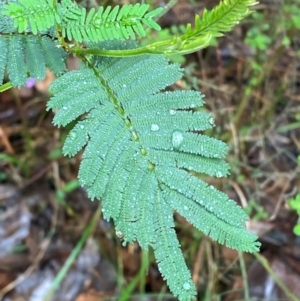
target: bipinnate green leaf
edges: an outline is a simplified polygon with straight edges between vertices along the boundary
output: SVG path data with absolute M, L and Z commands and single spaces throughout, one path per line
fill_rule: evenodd
M 14 26 L 18 31 L 19 33 L 26 32 L 30 26 L 31 33 L 36 34 L 47 29 L 55 25 L 55 21 L 59 21 L 59 15 L 56 15 L 52 0 L 16 0 L 18 1 L 8 3 L 4 6 L 4 10 L 0 13 L 5 16 L 8 16 L 14 20 Z
M 88 41 L 96 42 L 101 41 L 119 39 L 117 40 L 135 39 L 137 35 L 143 37 L 147 34 L 144 29 L 144 25 L 159 31 L 161 27 L 152 19 L 163 10 L 159 8 L 147 13 L 150 5 L 137 3 L 134 5 L 130 4 L 121 6 L 118 5 L 112 8 L 111 6 L 104 7 L 100 6 L 97 11 L 93 7 L 88 13 L 85 8 L 80 7 L 74 2 L 70 0 L 62 0 L 59 6 L 59 13 L 62 19 L 62 35 L 70 40 L 74 39 L 79 42 Z
M 156 190 L 156 197 L 154 205 L 155 211 L 154 227 L 156 231 L 157 238 L 153 245 L 155 257 L 158 263 L 160 273 L 167 282 L 173 293 L 179 300 L 183 301 L 194 300 L 196 293 L 195 287 L 190 275 L 190 271 L 187 269 L 174 228 L 173 215 L 173 208 L 167 205 L 163 196 L 159 190 Z
M 105 7 L 101 6 L 96 11 L 93 7 L 88 13 L 85 8 L 81 7 L 73 0 L 62 0 L 54 5 L 53 0 L 17 0 L 14 2 L 10 2 L 3 6 L 1 13 L 2 17 L 7 16 L 13 20 L 14 26 L 19 33 L 28 32 L 32 32 L 35 36 L 39 33 L 54 27 L 62 36 L 70 41 L 74 39 L 78 42 L 89 41 L 95 42 L 118 39 L 118 40 L 135 39 L 137 35 L 143 37 L 147 34 L 144 29 L 145 25 L 156 30 L 160 30 L 160 26 L 152 19 L 162 11 L 162 8 L 158 8 L 152 11 L 147 12 L 150 6 L 149 4 L 141 4 L 139 3 L 113 7 L 109 6 Z
M 0 35 L 0 45 L 1 49 L 0 56 L 0 82 L 3 81 L 4 70 L 7 70 L 8 77 L 14 86 L 19 87 L 26 84 L 28 78 L 31 77 L 40 80 L 44 79 L 46 74 L 46 66 L 56 75 L 62 75 L 66 70 L 65 62 L 67 54 L 63 49 L 56 47 L 58 43 L 47 36 L 19 35 Z
M 8 50 L 7 65 L 7 69 L 9 76 L 10 79 L 13 85 L 18 87 L 19 86 L 24 85 L 27 79 L 27 73 L 25 61 L 24 48 L 24 41 L 23 37 L 19 36 L 12 36 L 9 40 Z M 0 39 L 8 39 L 5 37 L 0 37 Z
M 185 32 L 182 34 L 177 34 L 169 39 L 155 42 L 150 44 L 127 52 L 126 55 L 132 55 L 144 53 L 155 53 L 157 54 L 162 53 L 169 56 L 180 54 L 181 55 L 195 52 L 211 45 L 214 40 L 213 38 L 218 37 L 223 35 L 223 33 L 229 31 L 251 12 L 249 8 L 258 3 L 256 0 L 223 0 L 215 7 L 209 11 L 205 9 L 203 10 L 202 15 L 195 15 L 195 25 L 187 24 Z M 106 55 L 119 56 L 119 52 L 113 51 L 102 53 L 99 51 L 99 55 Z M 78 49 L 78 53 L 85 53 L 85 51 Z
M 0 38 L 0 49 L 2 49 L 2 51 L 0 53 L 0 83 L 2 83 L 4 75 L 5 69 L 7 63 L 8 47 L 8 40 L 6 39 Z
M 51 87 L 53 95 L 46 108 L 58 110 L 53 122 L 59 126 L 64 126 L 77 119 L 77 123 L 70 132 L 65 142 L 63 150 L 65 155 L 73 156 L 85 146 L 79 172 L 80 185 L 85 186 L 90 197 L 102 200 L 104 218 L 113 219 L 119 236 L 123 238 L 124 243 L 136 241 L 144 248 L 152 247 L 160 270 L 171 290 L 180 300 L 194 300 L 195 290 L 189 271 L 186 266 L 174 228 L 173 211 L 177 211 L 197 228 L 213 239 L 232 248 L 243 251 L 254 252 L 259 248 L 257 237 L 246 230 L 245 223 L 247 216 L 244 211 L 225 195 L 199 178 L 201 174 L 219 177 L 228 176 L 228 165 L 222 160 L 228 150 L 226 144 L 218 140 L 204 135 L 203 131 L 214 126 L 214 119 L 200 107 L 204 104 L 202 93 L 194 91 L 162 91 L 182 77 L 182 73 L 178 64 L 170 64 L 163 55 L 144 55 L 139 57 L 121 58 L 91 58 L 85 67 L 79 70 L 68 72 L 56 80 Z M 98 45 L 105 50 L 106 45 Z
M 4 10 L 5 4 L 3 0 L 0 0 L 0 32 L 3 34 L 12 33 L 16 31 L 14 25 L 14 21 L 8 16 L 3 14 L 4 12 Z M 3 49 L 5 48 L 0 48 Z
M 58 126 L 65 126 L 74 121 L 74 126 L 65 140 L 63 151 L 64 155 L 73 156 L 84 149 L 78 177 L 81 185 L 85 187 L 91 199 L 101 199 L 103 215 L 107 220 L 113 219 L 116 229 L 124 244 L 137 241 L 144 250 L 152 247 L 161 273 L 174 295 L 182 301 L 195 299 L 196 291 L 181 251 L 174 227 L 173 212 L 177 212 L 210 238 L 237 250 L 255 252 L 260 246 L 256 236 L 246 230 L 245 223 L 247 216 L 243 210 L 225 194 L 204 182 L 204 176 L 226 177 L 229 173 L 229 165 L 223 160 L 227 152 L 227 146 L 223 142 L 205 135 L 204 131 L 215 126 L 213 117 L 203 110 L 203 95 L 196 91 L 168 91 L 170 86 L 182 77 L 182 71 L 178 64 L 170 64 L 164 56 L 157 53 L 168 55 L 194 52 L 209 45 L 213 39 L 228 31 L 249 13 L 249 7 L 255 4 L 255 0 L 224 0 L 211 11 L 203 10 L 202 17 L 196 16 L 194 26 L 187 25 L 185 33 L 168 40 L 156 42 L 139 48 L 127 40 L 146 35 L 144 25 L 159 31 L 160 27 L 153 19 L 161 13 L 162 7 L 149 12 L 149 4 L 131 4 L 93 8 L 88 11 L 71 0 L 17 0 L 4 2 L 0 0 L 0 60 L 0 80 L 2 81 L 6 70 L 12 86 L 20 87 L 25 84 L 29 76 L 43 80 L 47 66 L 58 76 L 50 88 L 54 94 L 46 106 L 56 112 L 53 122 Z M 81 69 L 66 73 L 65 59 L 67 55 L 66 51 L 76 53 L 83 61 Z M 114 40 L 107 43 L 96 44 L 96 42 Z M 74 45 L 69 45 L 68 41 L 75 40 Z M 99 58 L 95 54 L 107 56 Z
M 223 35 L 223 33 L 229 31 L 237 24 L 246 16 L 250 13 L 249 7 L 250 7 L 258 3 L 257 1 L 253 0 L 223 0 L 215 7 L 211 10 L 204 9 L 201 17 L 198 15 L 195 16 L 195 23 L 194 27 L 190 24 L 187 25 L 186 32 L 182 37 L 182 39 L 196 37 L 204 34 L 205 33 L 210 33 L 214 37 L 218 37 Z
M 213 38 L 223 36 L 223 33 L 229 31 L 244 18 L 250 13 L 250 7 L 258 3 L 256 0 L 224 0 L 211 10 L 204 9 L 200 18 L 199 14 L 195 16 L 195 25 L 187 24 L 186 31 L 180 38 L 178 49 L 180 53 L 187 53 L 194 52 L 196 48 L 200 49 L 203 48 L 201 45 L 205 47 L 210 44 Z

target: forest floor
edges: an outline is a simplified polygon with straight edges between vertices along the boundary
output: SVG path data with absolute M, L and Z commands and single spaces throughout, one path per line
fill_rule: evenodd
M 219 245 L 197 231 L 181 217 L 176 215 L 176 230 L 187 262 L 198 290 L 198 300 L 208 301 L 261 300 L 269 301 L 284 300 L 300 300 L 300 236 L 295 235 L 293 228 L 300 220 L 296 212 L 288 203 L 294 198 L 300 204 L 300 25 L 294 15 L 298 11 L 300 17 L 300 1 L 264 0 L 255 7 L 256 12 L 247 18 L 232 31 L 216 41 L 216 45 L 185 57 L 173 58 L 181 61 L 185 69 L 184 78 L 176 83 L 173 89 L 195 89 L 205 94 L 206 107 L 216 118 L 216 128 L 208 134 L 227 142 L 230 150 L 226 159 L 231 167 L 231 175 L 223 179 L 206 179 L 212 184 L 225 192 L 249 213 L 248 229 L 258 235 L 262 245 L 260 255 L 242 254 Z M 19 90 L 12 89 L 0 94 L 0 300 L 11 301 L 33 301 L 158 300 L 175 300 L 169 292 L 159 273 L 151 252 L 144 252 L 135 244 L 124 247 L 115 232 L 113 224 L 102 219 L 99 213 L 99 201 L 89 201 L 84 189 L 80 188 L 76 179 L 81 156 L 70 159 L 62 156 L 61 147 L 68 131 L 52 126 L 53 113 L 44 109 L 49 98 L 48 87 L 55 77 L 49 72 L 45 80 Z M 180 1 L 160 20 L 163 31 L 147 38 L 147 42 L 168 36 L 172 32 L 181 31 L 179 24 L 193 22 L 195 13 L 201 13 L 203 7 L 212 8 L 218 1 Z M 69 58 L 68 63 L 71 69 L 77 68 L 79 62 L 74 58 Z M 165 3 L 157 0 L 148 2 L 154 7 Z M 128 1 L 103 1 L 113 3 L 128 3 Z M 65 271 L 66 263 L 71 265 L 69 271 Z M 88 4 L 97 1 L 81 1 Z M 80 245 L 87 236 L 86 244 Z

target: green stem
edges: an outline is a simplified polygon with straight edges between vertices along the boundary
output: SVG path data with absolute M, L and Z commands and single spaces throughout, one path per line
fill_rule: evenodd
M 140 291 L 141 295 L 144 295 L 145 282 L 145 278 L 147 270 L 149 265 L 148 258 L 148 252 L 147 252 L 143 250 L 142 252 L 141 261 L 141 265 L 140 269 L 138 273 L 131 281 L 122 291 L 121 295 L 118 297 L 117 301 L 125 301 L 130 300 L 135 289 L 138 285 L 140 281 Z
M 56 12 L 57 12 L 57 0 L 53 0 L 53 6 Z
M 254 253 L 254 255 L 259 262 L 266 270 L 274 280 L 276 283 L 282 290 L 285 293 L 289 300 L 296 301 L 300 301 L 300 299 L 292 293 L 288 287 L 285 284 L 277 275 L 270 266 L 266 258 L 261 255 L 257 253 Z
M 122 50 L 105 50 L 101 49 L 83 48 L 77 47 L 71 48 L 71 52 L 77 55 L 86 55 L 90 54 L 94 55 L 112 57 L 125 57 L 142 55 L 147 54 L 161 54 L 164 52 L 157 49 L 151 47 L 152 44 L 147 46 L 132 49 Z
M 180 35 L 170 39 L 149 44 L 149 45 L 132 49 L 120 50 L 108 50 L 87 48 L 75 47 L 69 48 L 69 52 L 71 52 L 78 56 L 91 54 L 94 55 L 112 57 L 125 57 L 142 55 L 147 54 L 163 54 L 167 56 L 178 55 L 183 55 L 191 53 L 207 47 L 211 44 L 212 40 L 212 34 L 208 34 L 201 36 L 196 39 L 192 41 L 188 41 L 190 39 L 182 40 Z
M 13 87 L 13 86 L 11 82 L 7 82 L 9 83 L 6 83 L 0 86 L 0 93 L 5 91 Z
M 172 9 L 172 7 L 176 5 L 176 3 L 180 0 L 171 0 L 168 4 L 164 6 L 163 10 L 155 17 L 156 20 L 161 18 L 164 15 L 171 9 Z
M 242 273 L 243 282 L 244 286 L 244 297 L 245 301 L 249 301 L 250 299 L 249 289 L 248 280 L 245 264 L 244 258 L 243 257 L 243 253 L 240 251 L 238 251 L 239 258 L 241 271 Z
M 100 217 L 101 213 L 101 205 L 99 205 L 92 219 L 84 231 L 80 239 L 75 247 L 65 262 L 63 266 L 55 278 L 53 282 L 51 287 L 47 293 L 43 301 L 50 301 L 63 280 L 77 257 L 82 249 L 85 243 L 91 234 L 94 230 Z

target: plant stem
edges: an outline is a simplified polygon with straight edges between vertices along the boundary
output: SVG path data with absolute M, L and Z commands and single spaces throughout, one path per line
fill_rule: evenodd
M 148 46 L 131 49 L 121 50 L 109 50 L 99 49 L 85 48 L 75 47 L 70 49 L 70 53 L 71 52 L 77 55 L 86 55 L 90 54 L 94 55 L 112 57 L 125 57 L 142 55 L 147 54 L 162 54 L 163 52 L 154 48 L 150 47 L 152 45 L 148 45 Z M 157 43 L 152 43 L 155 44 Z
M 176 5 L 179 0 L 171 0 L 168 4 L 164 6 L 163 10 L 155 17 L 155 19 L 159 19 L 160 18 L 164 15 L 175 5 Z
M 187 38 L 181 40 L 181 36 L 153 43 L 146 46 L 131 49 L 121 50 L 112 50 L 96 49 L 76 47 L 72 47 L 68 48 L 68 52 L 71 52 L 78 56 L 83 55 L 91 54 L 100 56 L 117 57 L 125 57 L 142 55 L 147 54 L 163 54 L 167 56 L 178 55 L 183 55 L 191 53 L 207 47 L 211 44 L 212 40 L 212 34 L 205 34 L 196 38 L 198 39 L 193 41 L 195 42 L 188 43 L 189 39 Z
M 245 301 L 249 301 L 250 299 L 249 289 L 248 280 L 245 264 L 244 258 L 243 257 L 243 253 L 240 251 L 238 251 L 238 253 L 242 275 L 244 287 L 244 297 Z
M 84 231 L 80 239 L 75 247 L 65 262 L 63 266 L 55 278 L 51 287 L 47 293 L 43 301 L 50 301 L 63 280 L 71 267 L 76 258 L 79 254 L 88 238 L 94 230 L 99 219 L 101 214 L 101 205 L 99 205 L 92 219 Z
M 5 91 L 13 87 L 12 83 L 10 82 L 8 82 L 0 86 L 0 93 Z
M 277 275 L 270 266 L 266 258 L 261 255 L 258 253 L 254 253 L 254 255 L 259 262 L 266 270 L 274 280 L 276 283 L 282 290 L 285 293 L 289 300 L 296 301 L 300 301 L 300 299 L 292 293 L 288 287 L 286 285 Z

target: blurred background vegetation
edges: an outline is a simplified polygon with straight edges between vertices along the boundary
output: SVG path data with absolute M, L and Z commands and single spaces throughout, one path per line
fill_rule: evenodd
M 265 261 L 248 254 L 243 255 L 212 242 L 176 214 L 176 228 L 186 260 L 191 270 L 198 292 L 198 300 L 208 301 L 215 300 L 300 300 L 300 177 L 300 0 L 263 0 L 254 7 L 254 12 L 231 32 L 215 41 L 214 46 L 186 56 L 175 56 L 171 59 L 184 67 L 184 77 L 171 89 L 194 89 L 206 94 L 206 109 L 213 113 L 217 125 L 209 134 L 229 143 L 230 150 L 227 159 L 232 169 L 229 178 L 206 180 L 225 192 L 245 209 L 251 218 L 247 227 L 259 236 Z M 137 245 L 122 246 L 122 238 L 115 232 L 112 224 L 101 218 L 99 202 L 90 202 L 76 179 L 80 158 L 64 158 L 61 153 L 61 146 L 69 130 L 56 128 L 51 124 L 52 112 L 45 111 L 45 105 L 49 95 L 48 86 L 54 79 L 50 72 L 44 81 L 38 82 L 32 81 L 19 90 L 13 89 L 0 94 L 0 299 L 7 301 L 20 300 L 74 300 L 78 301 L 109 300 L 174 300 L 160 276 L 152 254 L 141 251 Z M 168 8 L 159 21 L 162 27 L 160 32 L 150 32 L 141 43 L 148 43 L 169 37 L 184 30 L 182 24 L 193 23 L 195 14 L 200 14 L 204 7 L 209 9 L 220 2 L 215 0 L 127 1 L 106 1 L 86 0 L 77 2 L 89 8 L 93 7 L 141 2 L 148 3 L 153 7 L 162 6 Z M 78 60 L 71 56 L 67 61 L 70 69 L 78 69 Z

